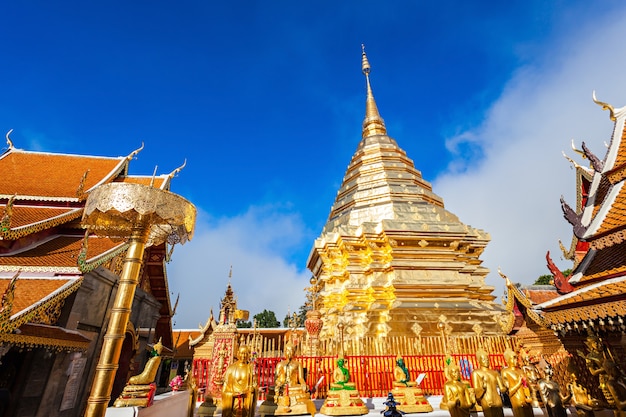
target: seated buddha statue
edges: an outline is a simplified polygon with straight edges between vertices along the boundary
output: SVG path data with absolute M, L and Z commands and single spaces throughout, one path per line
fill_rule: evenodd
M 331 382 L 327 396 L 320 410 L 320 413 L 333 416 L 342 415 L 359 415 L 366 414 L 370 411 L 363 402 L 356 387 L 356 384 L 350 381 L 350 371 L 346 368 L 344 359 L 341 355 L 337 360 L 337 365 L 333 372 L 333 382 Z
M 411 387 L 416 386 L 416 383 L 411 380 L 410 374 L 404 362 L 404 359 L 399 355 L 396 360 L 396 365 L 394 369 L 394 378 L 393 387 Z
M 128 381 L 122 392 L 114 403 L 114 407 L 120 407 L 139 406 L 146 407 L 151 404 L 156 388 L 154 381 L 161 362 L 161 353 L 163 347 L 160 338 L 158 343 L 154 345 L 143 371 L 139 374 L 131 377 Z
M 394 377 L 392 393 L 397 403 L 397 409 L 405 413 L 429 412 L 434 410 L 423 394 L 422 390 L 418 387 L 416 382 L 411 380 L 410 373 L 402 357 L 398 356 L 396 360 L 396 365 L 393 373 Z
M 270 392 L 267 400 L 262 403 L 259 409 L 260 416 L 271 415 L 293 415 L 310 414 L 314 416 L 316 412 L 316 408 L 310 397 L 304 376 L 304 372 L 301 363 L 293 358 L 294 354 L 294 347 L 290 340 L 285 346 L 284 354 L 285 358 L 277 364 L 275 372 L 275 383 L 273 389 L 270 388 Z
M 339 357 L 336 363 L 337 365 L 333 372 L 333 382 L 331 382 L 330 387 L 331 390 L 341 390 L 345 389 L 350 390 L 355 390 L 356 388 L 355 384 L 350 381 L 350 375 L 349 371 L 345 366 L 345 360 L 343 357 Z
M 257 388 L 256 376 L 254 372 L 254 366 L 250 361 L 250 351 L 247 345 L 239 345 L 236 361 L 228 366 L 224 374 L 221 399 L 222 413 L 222 417 L 232 417 L 236 416 L 245 417 L 254 417 L 256 408 Z

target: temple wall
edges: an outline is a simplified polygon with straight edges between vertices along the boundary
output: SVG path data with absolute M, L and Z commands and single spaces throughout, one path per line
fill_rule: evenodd
M 117 277 L 105 269 L 99 268 L 85 275 L 84 280 L 77 292 L 67 299 L 60 317 L 59 324 L 70 330 L 77 330 L 92 340 L 87 351 L 83 353 L 51 352 L 38 348 L 17 354 L 23 356 L 24 365 L 11 388 L 11 403 L 5 414 L 18 417 L 77 417 L 82 416 L 91 387 L 93 376 L 101 349 L 104 332 L 115 294 Z M 160 306 L 153 296 L 138 288 L 135 295 L 131 320 L 135 327 L 149 328 L 155 325 Z M 146 359 L 144 352 L 147 340 L 140 340 L 140 347 L 136 356 L 137 363 L 131 368 L 141 371 Z M 119 371 L 126 372 L 127 368 Z

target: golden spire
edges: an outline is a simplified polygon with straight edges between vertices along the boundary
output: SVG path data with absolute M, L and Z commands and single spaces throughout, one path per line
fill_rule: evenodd
M 385 135 L 387 134 L 384 122 L 380 115 L 375 102 L 369 78 L 370 66 L 365 51 L 364 45 L 362 45 L 362 71 L 366 78 L 367 89 L 366 110 L 366 114 L 363 123 L 362 137 L 364 138 L 375 135 Z

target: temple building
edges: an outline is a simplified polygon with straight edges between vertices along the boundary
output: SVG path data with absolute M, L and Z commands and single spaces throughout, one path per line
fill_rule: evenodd
M 442 198 L 433 192 L 432 187 L 415 167 L 413 162 L 388 134 L 375 102 L 369 78 L 370 66 L 364 51 L 361 65 L 366 79 L 366 112 L 362 130 L 362 138 L 350 162 L 322 233 L 315 241 L 308 260 L 308 267 L 313 273 L 312 283 L 318 309 L 324 322 L 320 338 L 329 339 L 389 336 L 440 336 L 442 328 L 455 335 L 474 335 L 476 331 L 488 336 L 502 334 L 499 322 L 502 306 L 494 303 L 493 287 L 486 285 L 485 280 L 488 270 L 482 266 L 480 256 L 490 240 L 489 233 L 462 223 L 456 215 L 446 210 Z
M 583 143 L 580 153 L 589 164 L 589 168 L 575 164 L 577 175 L 577 204 L 573 209 L 562 198 L 561 202 L 565 218 L 573 225 L 573 240 L 569 250 L 564 254 L 574 262 L 572 273 L 568 277 L 556 272 L 555 283 L 562 296 L 537 305 L 536 310 L 551 330 L 555 331 L 579 368 L 585 368 L 585 360 L 575 352 L 586 350 L 581 335 L 598 336 L 602 342 L 605 355 L 622 364 L 626 362 L 626 294 L 626 176 L 626 107 L 615 109 L 609 104 L 597 101 L 594 94 L 594 101 L 610 113 L 610 118 L 615 124 L 605 157 L 601 160 Z
M 115 182 L 139 183 L 167 190 L 173 175 L 145 176 L 128 175 L 129 164 L 139 150 L 122 157 L 107 157 L 26 151 L 16 148 L 7 134 L 8 149 L 0 155 L 0 292 L 1 296 L 0 317 L 0 415 L 25 416 L 44 415 L 82 416 L 102 344 L 128 243 L 124 240 L 114 240 L 85 233 L 81 221 L 87 196 L 99 185 Z M 161 339 L 166 349 L 172 347 L 171 310 L 165 264 L 170 253 L 166 244 L 148 247 L 145 254 L 111 397 L 116 398 L 129 377 L 141 370 L 147 358 L 147 346 Z

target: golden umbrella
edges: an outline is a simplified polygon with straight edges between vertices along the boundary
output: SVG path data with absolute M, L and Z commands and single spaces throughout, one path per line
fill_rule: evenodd
M 109 183 L 94 189 L 87 199 L 82 221 L 87 229 L 98 235 L 129 240 L 129 245 L 124 262 L 114 303 L 87 405 L 85 417 L 104 416 L 108 405 L 121 350 L 143 259 L 145 248 L 166 242 L 172 245 L 179 243 L 183 244 L 192 237 L 195 223 L 196 209 L 189 201 L 171 192 L 140 184 L 130 183 Z

